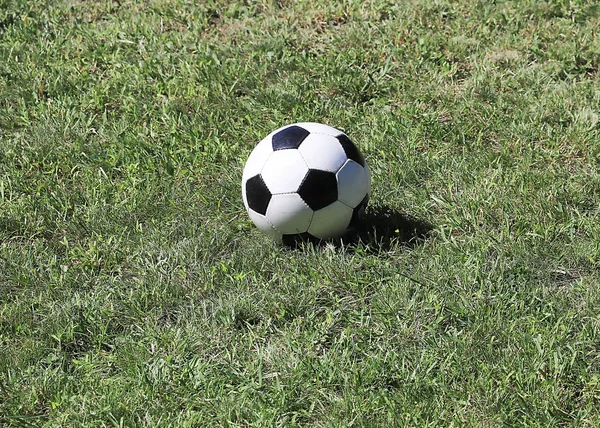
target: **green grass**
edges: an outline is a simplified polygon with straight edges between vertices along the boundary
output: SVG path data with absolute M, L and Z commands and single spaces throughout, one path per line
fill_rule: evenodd
M 0 425 L 99 426 L 599 426 L 600 420 L 600 10 L 593 0 L 453 1 L 249 1 L 243 2 L 166 0 L 105 2 L 0 0 Z M 274 128 L 297 121 L 320 121 L 345 130 L 365 154 L 373 176 L 373 191 L 362 241 L 289 249 L 268 241 L 248 220 L 240 196 L 241 168 L 254 145 Z

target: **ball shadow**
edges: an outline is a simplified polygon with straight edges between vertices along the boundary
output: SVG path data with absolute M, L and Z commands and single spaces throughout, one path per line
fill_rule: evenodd
M 350 231 L 348 235 L 344 236 L 341 240 L 344 245 L 361 244 L 366 245 L 381 250 L 387 250 L 393 245 L 413 246 L 418 242 L 426 238 L 433 229 L 433 225 L 426 221 L 415 218 L 405 213 L 386 205 L 368 208 L 364 217 L 354 231 Z
M 429 236 L 434 227 L 428 222 L 411 216 L 387 205 L 368 206 L 364 216 L 357 226 L 341 238 L 324 241 L 305 235 L 297 236 L 283 243 L 288 247 L 298 249 L 308 242 L 318 246 L 329 244 L 339 247 L 354 249 L 360 246 L 374 252 L 384 252 L 398 246 L 412 247 Z

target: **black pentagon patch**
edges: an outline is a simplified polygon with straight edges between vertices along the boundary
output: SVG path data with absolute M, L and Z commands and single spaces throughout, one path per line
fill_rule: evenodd
M 272 140 L 273 151 L 288 149 L 297 149 L 304 140 L 310 133 L 305 129 L 297 125 L 293 125 L 280 131 L 273 135 Z
M 337 137 L 348 158 L 351 159 L 359 164 L 364 167 L 365 165 L 364 158 L 356 146 L 346 135 L 343 134 Z
M 348 228 L 353 229 L 357 228 L 361 220 L 364 216 L 366 207 L 368 203 L 369 199 L 368 193 L 359 204 L 354 208 L 352 216 Z
M 335 173 L 321 170 L 310 169 L 300 186 L 298 192 L 302 199 L 315 211 L 325 207 L 336 201 L 338 197 L 337 181 Z
M 267 210 L 268 205 L 272 196 L 265 182 L 259 174 L 250 178 L 246 182 L 246 196 L 249 208 L 260 214 L 265 215 Z

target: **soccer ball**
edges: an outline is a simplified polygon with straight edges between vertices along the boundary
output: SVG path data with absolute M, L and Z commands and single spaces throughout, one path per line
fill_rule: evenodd
M 326 125 L 315 123 L 297 123 L 276 130 L 260 141 L 250 155 L 244 168 L 242 182 L 242 193 L 244 204 L 253 223 L 262 231 L 279 241 L 298 235 L 309 238 L 328 239 L 340 237 L 355 226 L 364 213 L 369 198 L 371 181 L 368 167 L 361 153 L 348 136 L 341 131 Z

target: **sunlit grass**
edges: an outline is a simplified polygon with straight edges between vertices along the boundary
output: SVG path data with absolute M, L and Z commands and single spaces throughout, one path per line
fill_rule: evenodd
M 0 424 L 64 426 L 351 426 L 543 426 L 600 424 L 599 365 L 600 160 L 598 8 L 593 1 L 453 2 L 439 1 L 255 2 L 34 2 L 0 0 Z M 366 155 L 373 178 L 372 201 L 360 233 L 338 245 L 307 245 L 293 250 L 268 241 L 248 220 L 240 196 L 241 168 L 254 145 L 274 128 L 300 121 L 323 122 L 346 131 Z

